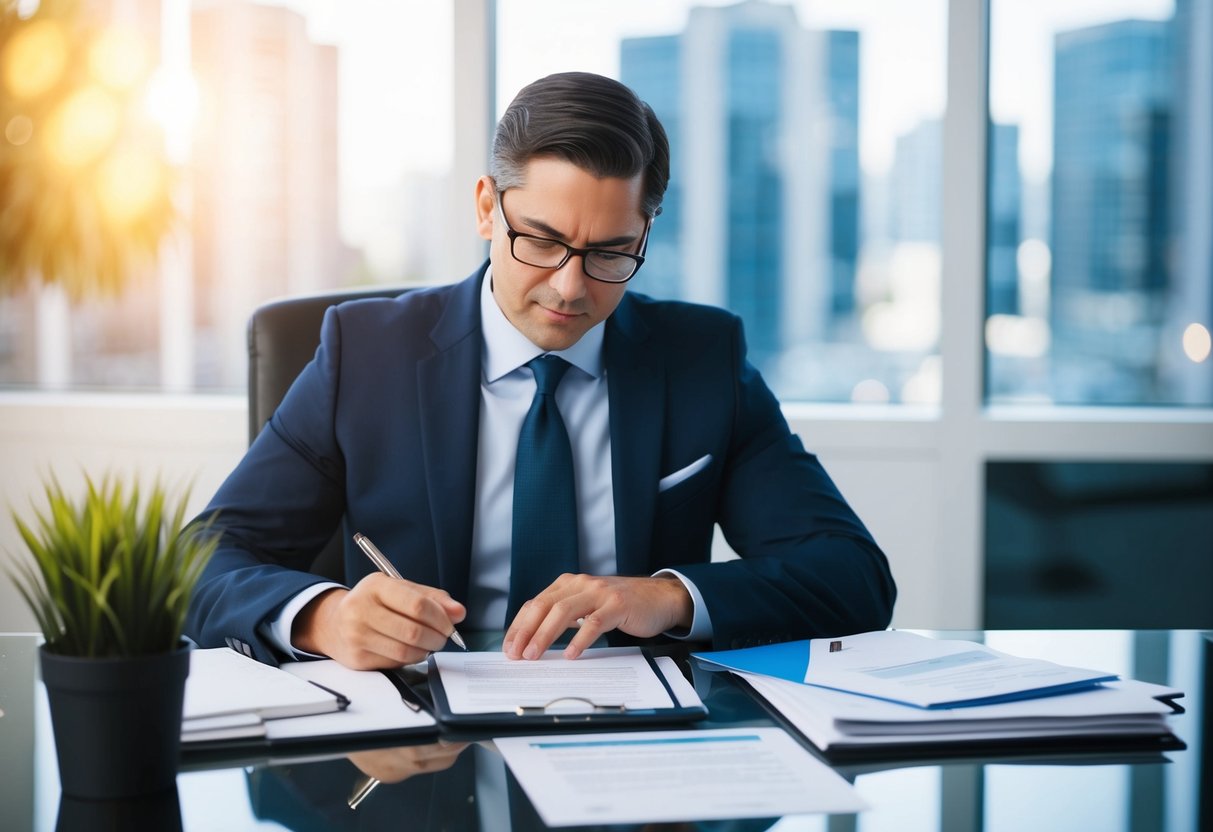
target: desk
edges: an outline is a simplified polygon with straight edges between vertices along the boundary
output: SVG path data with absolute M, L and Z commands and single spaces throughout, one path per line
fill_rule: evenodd
M 992 631 L 987 633 L 951 632 L 936 635 L 981 640 L 1003 651 L 1103 669 L 1184 689 L 1187 713 L 1172 720 L 1187 750 L 1141 758 L 1072 755 L 1049 759 L 1022 757 L 838 765 L 873 808 L 859 815 L 757 818 L 752 821 L 666 827 L 674 829 L 770 829 L 782 832 L 865 830 L 1171 830 L 1185 832 L 1213 828 L 1213 704 L 1207 695 L 1213 691 L 1213 633 L 1186 631 Z M 173 821 L 178 810 L 184 829 L 476 829 L 474 745 L 446 771 L 416 775 L 399 783 L 382 785 L 353 813 L 344 803 L 362 773 L 337 748 L 318 749 L 311 761 L 280 762 L 225 759 L 188 759 L 178 779 L 178 802 L 166 807 Z M 75 812 L 86 810 L 90 828 L 98 828 L 97 807 L 61 806 L 54 743 L 41 684 L 35 678 L 37 636 L 0 634 L 0 789 L 0 830 L 17 830 L 67 827 Z M 713 715 L 702 727 L 773 724 L 770 716 L 725 675 L 696 680 Z M 161 813 L 160 827 L 166 806 L 123 807 L 122 812 Z M 138 821 L 126 814 L 120 825 L 132 829 Z M 508 814 L 498 818 L 508 828 Z

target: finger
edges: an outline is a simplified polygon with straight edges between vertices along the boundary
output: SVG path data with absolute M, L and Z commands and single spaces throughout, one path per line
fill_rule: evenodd
M 454 624 L 446 608 L 433 593 L 418 591 L 416 585 L 408 586 L 401 586 L 401 582 L 393 582 L 393 585 L 383 587 L 380 591 L 379 596 L 383 606 L 400 617 L 414 623 L 425 630 L 431 631 L 437 638 L 427 637 L 425 641 L 409 641 L 415 644 L 425 644 L 433 650 L 441 649 L 454 629 Z M 390 634 L 392 630 L 383 630 Z
M 395 660 L 397 664 L 418 661 L 434 650 L 439 649 L 445 644 L 445 636 L 438 631 L 402 614 L 397 610 L 384 604 L 378 594 L 356 598 L 351 593 L 350 602 L 342 608 L 342 624 L 343 640 L 353 648 L 375 653 Z
M 444 631 L 449 635 L 454 629 L 453 624 L 463 620 L 466 616 L 466 607 L 451 597 L 445 590 L 403 579 L 392 578 L 381 573 L 372 573 L 361 580 L 355 589 L 363 588 L 365 592 L 380 597 L 385 605 L 392 607 L 401 613 L 422 621 L 442 631 L 444 623 L 452 625 Z M 418 613 L 411 612 L 408 606 L 410 599 L 426 598 L 437 607 L 427 607 L 428 615 L 418 607 Z
M 394 668 L 428 655 L 429 651 L 403 643 L 373 631 L 366 631 L 346 639 L 343 649 L 335 657 L 343 664 L 355 670 L 372 670 Z
M 603 611 L 597 611 L 583 617 L 577 633 L 565 648 L 564 655 L 566 659 L 576 659 L 605 633 L 616 628 L 619 624 L 606 616 Z
M 426 756 L 437 758 L 443 758 L 453 756 L 458 756 L 464 749 L 468 747 L 469 743 L 465 742 L 452 742 L 441 738 L 438 742 L 425 746 L 426 752 Z
M 391 622 L 373 622 L 363 620 L 348 627 L 346 641 L 350 648 L 360 654 L 360 662 L 372 662 L 376 668 L 389 667 L 399 667 L 413 662 L 425 660 L 433 651 L 423 638 L 410 637 L 409 633 L 393 627 Z M 438 640 L 438 636 L 431 634 L 430 639 Z
M 442 629 L 436 629 L 410 618 L 398 614 L 391 610 L 381 609 L 378 614 L 368 619 L 367 625 L 379 635 L 421 651 L 421 655 L 440 650 L 445 646 L 448 636 Z M 408 661 L 420 661 L 416 658 Z
M 605 633 L 621 627 L 626 619 L 630 610 L 638 602 L 634 595 L 624 593 L 616 582 L 611 582 L 600 587 L 594 598 L 596 608 L 586 613 L 581 619 L 578 631 L 566 646 L 565 657 L 573 660 L 578 657 Z
M 466 607 L 451 597 L 447 591 L 438 588 L 420 584 L 412 584 L 420 593 L 427 596 L 440 605 L 451 622 L 458 623 L 466 617 Z
M 501 648 L 508 658 L 516 660 L 522 658 L 522 651 L 530 642 L 532 635 L 546 613 L 546 606 L 536 598 L 524 603 L 508 628 Z
M 549 603 L 546 615 L 535 630 L 528 645 L 523 648 L 522 653 L 524 659 L 532 660 L 538 658 L 569 628 L 576 626 L 578 619 L 594 611 L 594 596 L 589 593 L 581 592 L 574 595 L 559 598 Z
M 443 594 L 446 596 L 438 599 L 445 611 L 449 620 L 454 624 L 461 622 L 466 618 L 467 611 L 465 606 L 448 595 Z

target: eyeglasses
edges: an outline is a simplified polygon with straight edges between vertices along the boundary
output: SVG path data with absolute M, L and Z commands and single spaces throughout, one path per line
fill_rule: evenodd
M 523 264 L 546 269 L 560 269 L 572 256 L 582 256 L 583 272 L 592 279 L 608 283 L 625 283 L 633 277 L 645 260 L 643 253 L 646 248 L 651 222 L 646 227 L 640 248 L 642 253 L 636 254 L 604 249 L 576 248 L 554 239 L 518 232 L 512 229 L 505 215 L 503 205 L 504 191 L 497 191 L 497 206 L 510 241 L 512 257 Z

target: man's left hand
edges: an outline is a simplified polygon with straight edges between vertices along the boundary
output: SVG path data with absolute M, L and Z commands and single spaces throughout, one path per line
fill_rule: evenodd
M 596 576 L 581 574 L 564 574 L 533 599 L 524 604 L 507 630 L 502 651 L 511 659 L 538 659 L 568 628 L 579 627 L 578 633 L 565 648 L 564 657 L 574 659 L 604 633 L 616 629 L 637 637 L 651 637 L 672 629 L 689 627 L 693 616 L 693 602 L 686 588 L 676 576 L 640 577 Z

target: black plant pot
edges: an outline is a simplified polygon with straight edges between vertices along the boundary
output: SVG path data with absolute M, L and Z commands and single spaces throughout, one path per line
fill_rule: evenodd
M 89 800 L 78 798 L 65 794 L 61 795 L 55 832 L 132 832 L 136 830 L 154 830 L 158 832 L 179 832 L 183 829 L 178 792 L 175 786 L 166 791 L 136 798 Z
M 72 797 L 90 799 L 114 799 L 148 795 L 174 789 L 177 772 L 185 681 L 189 671 L 190 651 L 186 645 L 168 653 L 128 658 L 82 658 L 52 654 L 40 647 L 41 673 L 47 689 L 63 793 Z

